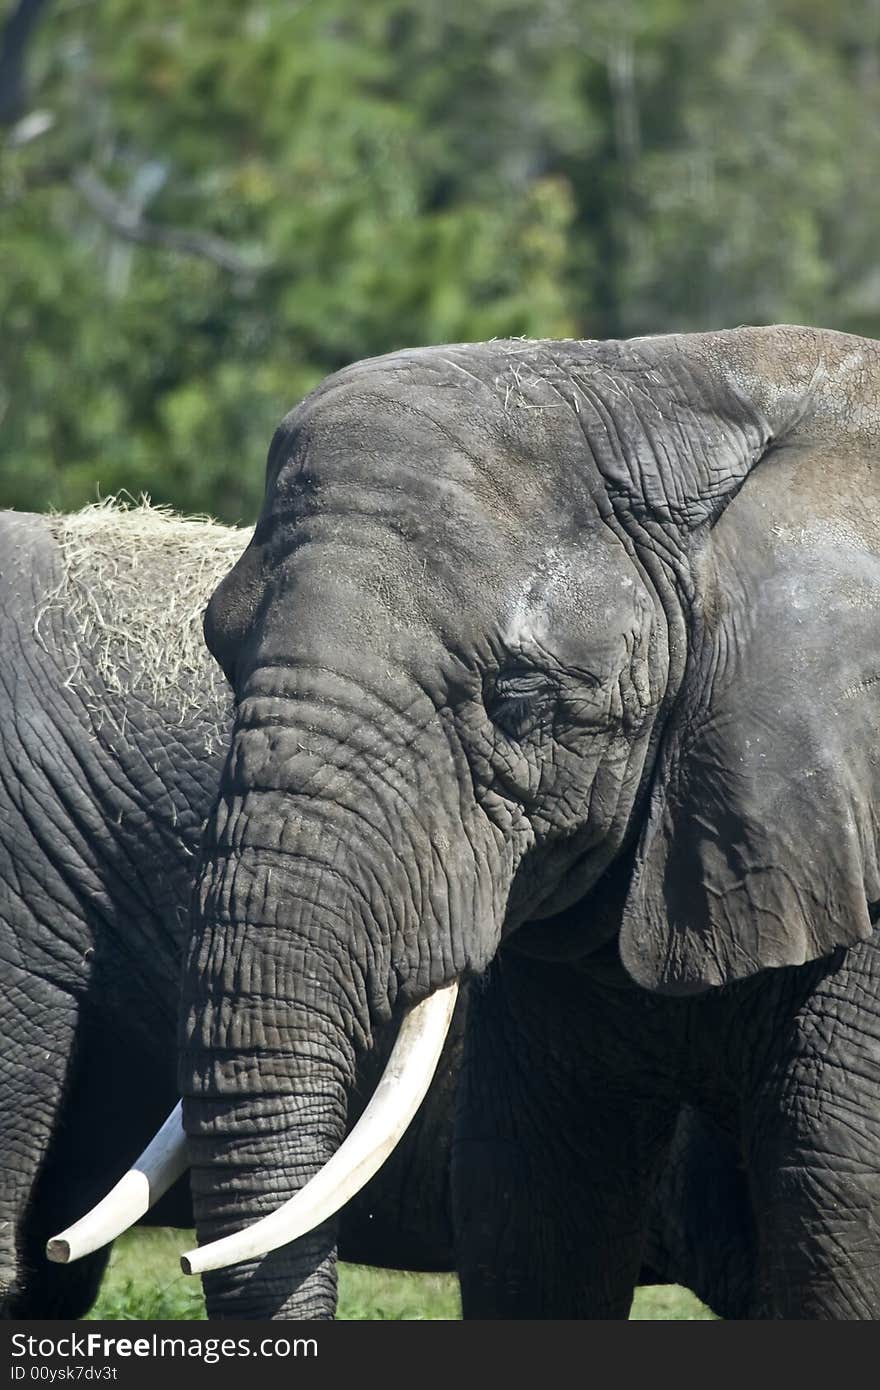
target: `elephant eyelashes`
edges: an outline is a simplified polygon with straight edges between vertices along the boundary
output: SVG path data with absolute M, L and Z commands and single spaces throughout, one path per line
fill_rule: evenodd
M 488 715 L 494 726 L 511 739 L 519 740 L 531 733 L 554 702 L 555 692 L 545 677 L 539 672 L 501 673 L 488 685 L 485 696 L 485 705 Z

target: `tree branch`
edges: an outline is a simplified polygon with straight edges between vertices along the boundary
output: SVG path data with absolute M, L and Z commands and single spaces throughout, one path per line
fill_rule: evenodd
M 25 68 L 28 48 L 47 0 L 19 0 L 13 6 L 0 34 L 0 125 L 12 125 L 24 111 L 25 99 Z
M 140 244 L 164 248 L 176 253 L 207 260 L 233 274 L 253 277 L 268 270 L 268 262 L 260 256 L 246 256 L 231 243 L 215 235 L 146 221 L 138 210 L 131 208 L 99 179 L 90 169 L 79 169 L 72 176 L 73 185 L 103 222 L 120 238 Z

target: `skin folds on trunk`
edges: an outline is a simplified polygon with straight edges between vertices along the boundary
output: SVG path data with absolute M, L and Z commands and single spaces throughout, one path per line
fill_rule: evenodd
M 184 1022 L 180 1079 L 191 1164 L 191 1185 L 200 1246 L 246 1228 L 293 1197 L 331 1159 L 344 1137 L 356 1056 L 371 1046 L 373 1026 L 402 1017 L 434 988 L 430 962 L 413 955 L 409 976 L 391 970 L 389 944 L 414 939 L 416 914 L 447 912 L 446 878 L 432 880 L 413 866 L 433 862 L 430 854 L 411 855 L 409 842 L 389 839 L 390 811 L 375 798 L 368 812 L 353 809 L 365 790 L 346 791 L 343 778 L 327 779 L 327 761 L 304 770 L 300 736 L 289 729 L 248 729 L 238 736 L 225 783 L 234 782 L 213 822 L 213 839 L 204 848 L 204 869 L 184 992 L 190 1006 Z M 335 1219 L 263 1258 L 203 1276 L 210 1317 L 327 1318 L 335 1311 Z M 296 789 L 252 785 L 259 782 L 266 742 L 295 749 Z M 333 795 L 310 791 L 310 777 L 331 782 Z M 386 770 L 384 786 L 393 785 L 393 770 Z
M 340 930 L 340 878 L 328 875 L 321 899 L 316 881 L 299 896 L 277 895 L 288 876 L 265 850 L 240 850 L 209 882 L 203 932 L 191 969 L 197 976 L 189 995 L 194 1002 L 186 1022 L 181 1063 L 184 1124 L 189 1137 L 194 1214 L 201 1243 L 227 1236 L 264 1216 L 294 1195 L 334 1153 L 345 1132 L 347 1093 L 353 1078 L 352 1004 L 340 979 L 331 944 Z M 312 1318 L 331 1317 L 335 1306 L 335 1223 L 329 1222 L 293 1246 L 238 1266 L 233 1277 L 207 1274 L 204 1281 L 209 1316 Z

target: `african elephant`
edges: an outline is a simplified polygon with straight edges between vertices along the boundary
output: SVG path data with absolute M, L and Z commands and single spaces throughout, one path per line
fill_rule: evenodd
M 180 963 L 188 932 L 188 906 L 200 835 L 211 806 L 228 736 L 231 705 L 229 686 L 203 646 L 202 613 L 211 590 L 243 550 L 249 532 L 177 518 L 146 506 L 127 510 L 105 504 L 71 515 L 0 513 L 0 1037 L 0 1317 L 79 1317 L 92 1303 L 108 1254 L 101 1249 L 65 1269 L 45 1261 L 45 1240 L 94 1201 L 129 1163 L 176 1097 L 176 1019 Z M 448 1160 L 454 1087 L 461 1045 L 453 1036 L 431 1101 L 388 1171 L 347 1210 L 341 1245 L 347 1258 L 415 1267 L 451 1267 Z M 158 1224 L 192 1224 L 187 1184 L 179 1183 L 151 1216 Z M 356 1087 L 367 1091 L 377 1061 L 365 1059 Z
M 175 519 L 157 509 L 102 504 L 71 515 L 0 514 L 0 1028 L 4 1041 L 0 1078 L 0 1305 L 5 1316 L 76 1316 L 90 1306 L 107 1256 L 100 1251 L 69 1271 L 47 1264 L 42 1250 L 48 1234 L 102 1190 L 110 1173 L 123 1167 L 175 1098 L 175 1007 L 192 875 L 202 826 L 214 794 L 231 708 L 228 688 L 202 649 L 201 615 L 211 588 L 243 550 L 249 532 Z
M 400 1024 L 414 1094 L 414 1056 L 434 1056 L 456 982 L 473 980 L 453 1151 L 453 1217 L 466 1317 L 625 1317 L 645 1240 L 647 1198 L 681 1104 L 697 1105 L 740 1149 L 756 1238 L 752 1317 L 880 1317 L 880 1026 L 876 919 L 880 688 L 876 667 L 880 581 L 880 346 L 864 339 L 809 328 L 773 327 L 606 342 L 515 340 L 404 351 L 358 363 L 326 380 L 282 422 L 269 452 L 265 501 L 252 542 L 210 600 L 205 636 L 236 691 L 236 717 L 217 804 L 206 830 L 182 999 L 180 1079 L 199 1241 L 186 1266 L 203 1272 L 210 1313 L 228 1316 L 332 1316 L 336 1227 L 326 1189 L 352 1190 L 346 1153 L 381 1155 L 405 1119 L 393 1073 L 376 1091 L 380 1122 L 341 1149 L 350 1082 L 377 1029 Z

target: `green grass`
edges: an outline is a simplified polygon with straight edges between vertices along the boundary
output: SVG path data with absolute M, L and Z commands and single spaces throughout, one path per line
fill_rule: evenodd
M 344 1264 L 340 1266 L 338 1318 L 344 1320 L 460 1320 L 461 1312 L 457 1279 L 451 1275 L 405 1273 Z
M 639 1288 L 636 1293 L 630 1315 L 631 1320 L 715 1320 L 715 1315 L 687 1289 L 677 1285 L 658 1285 Z
M 88 1316 L 92 1319 L 197 1320 L 205 1316 L 200 1280 L 182 1274 L 179 1264 L 180 1253 L 191 1245 L 190 1233 L 168 1229 L 140 1229 L 126 1233 L 115 1243 L 97 1302 Z
M 169 1230 L 140 1230 L 123 1236 L 115 1246 L 99 1298 L 89 1317 L 93 1319 L 193 1320 L 205 1317 L 199 1281 L 183 1275 L 179 1269 L 179 1253 L 193 1242 L 185 1232 Z M 340 1274 L 339 1318 L 346 1320 L 452 1320 L 460 1318 L 460 1304 L 456 1278 L 446 1275 L 428 1275 L 377 1270 L 363 1266 L 341 1265 Z M 713 1316 L 688 1290 L 670 1285 L 638 1289 L 630 1318 L 636 1320 L 705 1320 Z

